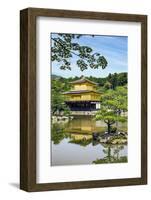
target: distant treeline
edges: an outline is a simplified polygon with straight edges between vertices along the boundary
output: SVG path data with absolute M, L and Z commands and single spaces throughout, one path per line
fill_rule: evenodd
M 114 89 L 118 86 L 123 86 L 127 85 L 127 72 L 123 72 L 121 73 L 113 73 L 115 74 L 108 73 L 110 74 L 106 77 L 103 78 L 99 77 L 101 78 L 91 76 L 87 77 L 86 78 L 99 84 L 99 86 L 103 87 L 105 89 Z M 76 77 L 72 77 L 66 78 L 60 76 L 54 75 L 52 75 L 52 79 L 54 80 L 55 79 L 59 79 L 59 81 L 64 82 L 71 82 L 79 79 L 81 77 L 74 76 Z

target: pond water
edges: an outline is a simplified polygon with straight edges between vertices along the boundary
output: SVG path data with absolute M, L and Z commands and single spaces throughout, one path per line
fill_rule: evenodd
M 51 140 L 51 166 L 72 165 L 91 164 L 112 163 L 116 163 L 127 162 L 127 145 L 116 145 L 102 144 L 92 140 L 92 132 L 98 132 L 103 134 L 106 130 L 106 124 L 101 121 L 95 121 L 92 117 L 88 116 L 78 116 L 70 120 L 64 121 L 60 121 L 56 123 L 52 123 Z M 125 123 L 122 124 L 118 123 L 118 129 L 125 131 L 127 128 L 127 124 Z

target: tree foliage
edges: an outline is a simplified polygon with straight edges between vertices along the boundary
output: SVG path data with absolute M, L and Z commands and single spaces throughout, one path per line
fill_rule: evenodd
M 88 67 L 95 69 L 96 69 L 100 68 L 105 69 L 107 65 L 108 64 L 106 59 L 104 56 L 97 52 L 94 52 L 92 48 L 88 46 L 81 45 L 79 41 L 78 41 L 80 37 L 84 36 L 83 35 L 75 34 L 52 34 L 51 40 L 52 38 L 51 59 L 52 61 L 56 61 L 60 63 L 60 69 L 65 70 L 71 70 L 71 64 L 70 59 L 74 57 L 73 56 L 77 58 L 76 61 L 77 66 L 79 67 L 81 71 L 88 69 Z M 96 36 L 91 36 L 94 37 Z
M 59 80 L 58 79 L 54 79 L 53 81 L 52 79 L 52 85 L 51 102 L 52 100 L 51 107 L 52 115 L 61 114 L 59 113 L 63 112 L 65 116 L 66 115 L 70 114 L 70 111 L 68 107 L 65 103 L 64 100 L 64 96 L 61 94 L 65 91 L 69 89 L 69 85 L 65 83 L 63 83 Z
M 123 87 L 119 87 L 114 90 L 109 90 L 101 96 L 101 108 L 96 114 L 96 120 L 104 120 L 108 127 L 108 133 L 112 132 L 111 131 L 111 126 L 116 122 L 125 122 L 127 119 L 127 117 L 120 114 L 123 112 L 126 112 L 127 110 L 127 89 Z
M 127 84 L 127 73 L 121 73 L 117 74 L 117 73 L 112 74 L 110 73 L 107 78 L 107 81 L 111 84 L 111 88 L 114 89 L 118 86 L 122 86 Z
M 103 85 L 105 86 L 103 86 L 105 90 L 111 89 L 112 88 L 112 84 L 108 81 Z

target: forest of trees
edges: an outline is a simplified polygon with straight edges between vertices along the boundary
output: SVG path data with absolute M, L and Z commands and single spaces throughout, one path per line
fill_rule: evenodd
M 103 78 L 99 77 L 101 78 L 91 76 L 87 77 L 86 78 L 99 84 L 98 85 L 98 86 L 103 89 L 103 88 L 106 89 L 114 89 L 118 86 L 123 86 L 127 85 L 127 72 L 123 72 L 121 73 L 113 73 L 115 74 L 108 73 L 110 74 L 106 77 Z M 57 80 L 61 82 L 66 83 L 74 81 L 79 79 L 81 77 L 74 76 L 76 77 L 65 78 L 60 76 L 54 75 L 52 75 L 52 81 L 55 80 Z

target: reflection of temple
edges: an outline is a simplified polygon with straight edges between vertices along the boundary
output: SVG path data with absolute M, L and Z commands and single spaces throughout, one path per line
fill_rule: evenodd
M 98 84 L 89 80 L 84 77 L 81 78 L 81 79 L 71 82 L 72 86 L 72 90 L 64 93 L 64 94 L 66 98 L 66 103 L 69 107 L 72 112 L 73 110 L 72 114 L 91 114 L 91 112 L 98 110 L 100 107 L 100 93 L 96 91 L 97 85 Z
M 80 134 L 71 134 L 71 138 L 75 140 L 84 140 L 82 139 L 87 140 L 92 139 L 92 135 Z
M 67 126 L 66 131 L 72 134 L 92 134 L 94 132 L 103 132 L 105 130 L 105 126 L 103 122 L 100 122 L 100 124 L 93 119 L 93 117 L 89 116 L 76 116 L 78 117 L 73 117 L 75 118 L 68 123 L 68 128 Z

